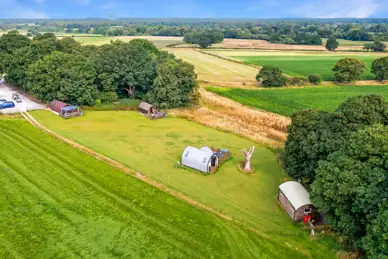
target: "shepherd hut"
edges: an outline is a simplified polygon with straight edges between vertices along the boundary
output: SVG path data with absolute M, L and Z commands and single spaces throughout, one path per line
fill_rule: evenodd
M 82 115 L 82 113 L 79 108 L 78 106 L 74 106 L 60 101 L 55 99 L 51 102 L 50 102 L 48 106 L 49 108 L 60 116 L 66 119 L 69 118 L 80 116 Z
M 138 108 L 139 113 L 151 119 L 155 119 L 162 118 L 167 116 L 167 114 L 158 111 L 155 106 L 145 102 L 141 102 Z
M 194 147 L 188 146 L 184 151 L 182 155 L 182 165 L 201 171 L 205 173 L 215 172 L 217 170 L 219 163 L 219 159 L 217 155 L 208 147 L 203 147 L 199 149 Z
M 309 215 L 316 211 L 316 209 L 312 203 L 309 194 L 305 188 L 298 182 L 294 181 L 289 181 L 284 183 L 279 186 L 279 193 L 278 197 L 280 202 L 283 207 L 294 221 L 303 221 L 305 216 L 305 215 Z

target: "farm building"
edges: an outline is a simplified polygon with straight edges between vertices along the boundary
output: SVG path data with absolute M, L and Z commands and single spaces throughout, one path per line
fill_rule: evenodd
M 138 108 L 139 113 L 151 119 L 157 119 L 165 117 L 167 117 L 167 114 L 158 111 L 155 106 L 145 102 L 141 102 Z
M 49 108 L 60 116 L 67 119 L 68 118 L 70 118 L 80 116 L 82 115 L 82 113 L 79 108 L 78 106 L 74 106 L 60 101 L 55 99 L 51 102 L 50 102 L 48 106 Z
M 219 159 L 217 155 L 209 148 L 207 147 L 203 147 L 199 149 L 194 147 L 188 146 L 184 151 L 182 155 L 182 163 L 183 165 L 206 173 L 214 172 L 216 171 L 218 167 Z
M 310 200 L 309 194 L 305 188 L 299 183 L 295 181 L 289 181 L 284 183 L 279 186 L 279 200 L 282 205 L 287 212 L 294 221 L 303 221 L 305 216 L 306 215 L 310 215 L 316 212 L 316 209 Z

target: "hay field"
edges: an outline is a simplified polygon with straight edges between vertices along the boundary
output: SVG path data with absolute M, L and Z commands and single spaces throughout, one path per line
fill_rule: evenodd
M 168 48 L 167 50 L 175 55 L 180 58 L 194 65 L 199 80 L 212 83 L 216 83 L 226 85 L 242 85 L 244 82 L 248 85 L 252 85 L 256 84 L 255 78 L 259 70 L 252 67 L 219 58 L 202 53 L 190 48 Z
M 291 116 L 295 111 L 314 108 L 326 111 L 333 111 L 344 101 L 350 97 L 361 95 L 376 94 L 380 94 L 384 96 L 388 99 L 388 86 L 384 85 L 379 86 L 316 86 L 300 88 L 290 88 L 268 89 L 255 90 L 237 89 L 208 88 L 206 89 L 220 95 L 231 99 L 245 105 L 264 110 L 287 116 Z
M 169 118 L 158 120 L 150 120 L 136 112 L 92 112 L 86 111 L 84 116 L 70 120 L 65 120 L 47 111 L 35 111 L 31 113 L 39 122 L 53 130 L 85 146 L 114 159 L 143 174 L 154 179 L 234 218 L 243 222 L 249 226 L 256 228 L 264 239 L 261 249 L 268 250 L 263 246 L 274 244 L 280 248 L 289 246 L 283 242 L 289 243 L 291 249 L 297 249 L 309 257 L 324 258 L 330 258 L 335 256 L 332 246 L 327 244 L 328 240 L 324 239 L 311 240 L 308 231 L 303 231 L 298 224 L 293 224 L 287 215 L 278 205 L 276 198 L 278 184 L 282 182 L 283 177 L 273 152 L 261 146 L 256 145 L 256 151 L 252 160 L 255 171 L 254 175 L 241 174 L 237 168 L 237 164 L 242 158 L 241 150 L 255 144 L 245 139 L 209 128 L 179 118 Z M 228 148 L 232 153 L 232 159 L 223 164 L 216 174 L 205 176 L 192 170 L 173 167 L 179 159 L 184 149 L 188 145 L 200 147 L 205 145 Z M 279 258 L 275 250 L 274 254 L 268 258 Z
M 0 208 L 0 258 L 232 258 L 297 258 L 302 256 L 296 249 L 278 241 L 247 231 L 232 223 L 200 210 L 172 197 L 137 179 L 127 175 L 47 135 L 21 119 L 10 119 L 2 117 L 0 121 Z M 323 245 L 313 243 L 306 238 L 305 250 L 319 248 L 318 252 L 323 256 L 326 251 L 326 258 L 334 258 L 334 253 Z M 291 226 L 297 232 L 302 232 Z
M 213 45 L 212 48 L 239 49 L 253 49 L 276 50 L 294 50 L 299 51 L 297 50 L 320 51 L 326 51 L 324 45 L 297 45 L 289 44 L 271 43 L 265 40 L 260 40 L 238 39 L 225 39 L 223 43 Z M 358 44 L 353 45 L 346 42 L 349 44 L 344 44 L 339 46 L 338 50 L 361 50 L 363 46 Z
M 79 36 L 79 38 L 76 34 L 72 34 L 74 35 L 74 39 L 79 42 L 83 45 L 98 45 L 109 44 L 111 40 L 116 41 L 116 40 L 120 40 L 126 42 L 135 39 L 145 39 L 149 40 L 154 43 L 157 47 L 162 48 L 167 46 L 168 45 L 177 43 L 181 43 L 183 39 L 182 37 L 178 37 L 156 36 L 92 36 L 94 35 L 86 36 Z

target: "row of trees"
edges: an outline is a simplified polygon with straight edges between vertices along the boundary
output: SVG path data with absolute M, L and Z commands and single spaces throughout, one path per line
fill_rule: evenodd
M 388 253 L 387 233 L 388 229 L 388 104 L 382 96 L 373 95 L 350 98 L 333 112 L 326 112 L 318 110 L 308 110 L 296 112 L 292 117 L 292 123 L 288 129 L 288 137 L 285 147 L 285 161 L 288 174 L 305 184 L 311 191 L 311 199 L 334 229 L 340 233 L 348 248 L 363 250 L 371 258 L 387 258 Z
M 111 36 L 129 35 L 180 36 L 196 31 L 216 31 L 222 33 L 225 38 L 258 39 L 268 40 L 272 42 L 295 44 L 322 44 L 321 38 L 326 38 L 335 37 L 339 39 L 344 39 L 360 41 L 388 40 L 388 28 L 386 19 L 364 20 L 366 19 L 339 19 L 289 20 L 263 20 L 257 19 L 253 20 L 229 19 L 225 20 L 219 19 L 135 19 L 101 20 L 86 19 L 84 20 L 41 20 L 35 21 L 36 26 L 31 26 L 31 21 L 24 21 L 26 24 L 23 26 L 23 20 L 17 20 L 2 24 L 0 20 L 0 27 L 7 31 L 11 28 L 24 29 L 33 31 L 78 33 L 101 34 Z
M 141 98 L 153 103 L 161 108 L 171 108 L 187 106 L 195 102 L 196 76 L 193 65 L 177 59 L 172 55 L 158 49 L 149 40 L 137 39 L 126 43 L 118 41 L 100 47 L 92 46 L 81 46 L 71 38 L 64 38 L 59 40 L 51 33 L 42 34 L 35 37 L 31 40 L 14 30 L 0 37 L 0 73 L 5 74 L 6 82 L 23 90 L 44 101 L 50 101 L 55 98 L 67 102 L 83 105 L 92 105 L 96 102 L 113 102 L 122 97 Z

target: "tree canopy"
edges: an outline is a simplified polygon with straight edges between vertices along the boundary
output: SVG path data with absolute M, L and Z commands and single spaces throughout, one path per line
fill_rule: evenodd
M 263 66 L 261 70 L 259 72 L 256 77 L 256 80 L 262 82 L 263 86 L 268 87 L 281 87 L 286 85 L 287 84 L 287 80 L 285 76 L 283 74 L 282 70 L 276 67 L 267 66 Z
M 332 36 L 332 37 L 329 38 L 326 43 L 325 48 L 330 51 L 333 51 L 337 49 L 339 45 L 339 43 L 336 39 L 336 38 Z
M 214 44 L 222 42 L 224 40 L 224 36 L 221 32 L 213 31 L 194 31 L 196 32 L 189 33 L 184 36 L 184 42 L 192 44 L 196 44 L 200 46 L 202 48 L 206 48 Z
M 336 81 L 341 82 L 350 82 L 358 80 L 364 71 L 365 69 L 365 65 L 361 60 L 353 58 L 346 58 L 339 60 L 335 65 L 332 70 L 335 74 Z
M 332 153 L 324 160 L 320 161 L 316 173 L 316 179 L 312 185 L 312 200 L 322 213 L 323 212 L 333 228 L 340 232 L 347 239 L 347 243 L 366 250 L 371 257 L 379 257 L 388 256 L 387 240 L 383 241 L 384 229 L 388 227 L 381 224 L 387 221 L 387 207 L 383 207 L 383 203 L 388 201 L 388 126 L 374 125 L 369 127 L 361 129 L 350 136 L 337 151 Z
M 376 75 L 376 79 L 379 81 L 381 81 L 388 80 L 388 57 L 382 57 L 378 59 L 377 59 L 372 62 L 372 67 L 371 69 L 372 73 Z

